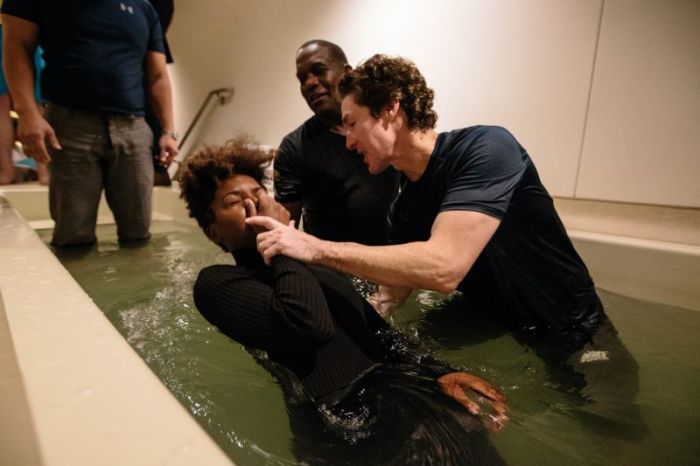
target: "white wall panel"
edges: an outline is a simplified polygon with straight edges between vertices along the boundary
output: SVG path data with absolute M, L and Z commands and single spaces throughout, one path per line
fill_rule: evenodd
M 299 44 L 314 37 L 335 41 L 344 48 L 352 65 L 378 52 L 405 56 L 415 61 L 436 93 L 436 109 L 439 115 L 438 129 L 445 130 L 480 123 L 507 126 L 531 153 L 549 190 L 555 195 L 573 196 L 575 187 L 602 0 L 503 0 L 483 1 L 448 0 L 429 2 L 422 0 L 297 0 L 190 0 L 179 2 L 169 36 L 176 61 L 173 72 L 177 87 L 178 124 L 182 131 L 209 88 L 233 83 L 237 90 L 232 105 L 218 109 L 201 135 L 204 141 L 221 142 L 236 131 L 246 130 L 266 144 L 277 145 L 283 136 L 311 114 L 300 96 L 294 74 L 294 53 Z
M 700 0 L 606 0 L 605 4 L 588 121 L 579 180 L 576 192 L 577 197 L 593 199 L 682 206 L 700 207 L 700 60 Z

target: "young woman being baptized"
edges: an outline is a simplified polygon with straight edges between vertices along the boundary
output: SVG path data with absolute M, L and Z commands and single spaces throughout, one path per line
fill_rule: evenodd
M 294 440 L 293 451 L 299 460 L 311 464 L 353 464 L 440 465 L 504 464 L 502 459 L 491 443 L 476 404 L 465 395 L 470 389 L 489 406 L 491 427 L 497 430 L 507 420 L 505 398 L 493 387 L 479 377 L 452 369 L 434 358 L 386 323 L 354 287 L 347 276 L 319 266 L 306 265 L 284 256 L 275 256 L 267 267 L 256 249 L 256 232 L 246 225 L 245 218 L 262 214 L 288 224 L 290 214 L 266 192 L 263 186 L 264 174 L 275 152 L 263 150 L 243 137 L 217 147 L 206 147 L 189 157 L 180 177 L 181 193 L 190 212 L 210 239 L 234 256 L 235 265 L 213 265 L 202 269 L 194 286 L 194 301 L 201 314 L 227 336 L 244 345 L 278 380 L 286 398 Z

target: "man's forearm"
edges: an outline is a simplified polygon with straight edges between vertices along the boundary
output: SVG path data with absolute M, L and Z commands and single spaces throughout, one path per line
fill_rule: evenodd
M 325 241 L 291 228 L 275 220 L 262 216 L 247 218 L 246 223 L 261 230 L 256 239 L 258 249 L 266 262 L 279 253 L 302 261 L 320 264 L 385 286 L 426 289 L 447 293 L 454 291 L 477 259 L 499 225 L 500 220 L 481 213 L 465 211 L 449 211 L 440 213 L 433 224 L 430 238 L 426 241 L 419 241 L 389 246 L 366 246 L 355 243 Z
M 170 81 L 167 73 L 163 73 L 156 78 L 150 85 L 149 92 L 150 102 L 155 114 L 159 121 L 164 133 L 175 131 L 173 112 L 172 97 L 172 91 Z M 155 134 L 156 138 L 160 136 Z
M 145 72 L 148 96 L 150 100 L 151 106 L 161 126 L 164 133 L 173 132 L 175 128 L 174 123 L 171 85 L 165 60 L 165 54 L 158 52 L 150 51 L 146 53 L 145 62 Z M 155 135 L 157 138 L 162 135 Z
M 391 246 L 364 246 L 354 243 L 337 243 L 321 241 L 315 255 L 315 262 L 358 276 L 385 286 L 418 288 L 448 293 L 454 291 L 470 269 L 500 224 L 498 219 L 478 212 L 460 211 L 447 211 L 439 214 L 432 226 L 430 239 L 426 240 Z
M 317 259 L 313 262 L 389 287 L 428 289 L 447 293 L 453 291 L 464 276 L 457 276 L 449 266 L 450 261 L 429 242 L 418 242 L 389 246 L 366 246 L 354 243 L 323 241 Z
M 20 116 L 39 113 L 36 103 L 34 94 L 35 70 L 33 56 L 37 45 L 38 29 L 34 24 L 22 19 L 3 14 L 2 16 L 5 39 L 3 43 L 3 68 L 13 101 L 14 108 Z

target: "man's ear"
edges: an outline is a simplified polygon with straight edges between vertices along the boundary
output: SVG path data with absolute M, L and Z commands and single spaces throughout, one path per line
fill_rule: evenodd
M 398 100 L 394 100 L 387 108 L 387 115 L 389 116 L 390 120 L 394 119 L 398 113 L 400 108 L 400 103 Z
M 398 100 L 394 100 L 392 103 L 387 106 L 383 112 L 379 115 L 382 122 L 382 124 L 385 129 L 389 127 L 389 125 L 396 121 L 400 108 L 400 104 Z

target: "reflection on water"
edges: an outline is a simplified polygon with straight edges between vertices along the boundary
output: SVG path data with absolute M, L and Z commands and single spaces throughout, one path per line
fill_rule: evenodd
M 638 301 L 601 291 L 601 299 L 621 338 L 640 366 L 640 390 L 636 401 L 650 433 L 635 439 L 610 438 L 603 428 L 604 418 L 591 423 L 587 405 L 579 393 L 556 382 L 550 370 L 534 352 L 497 327 L 443 305 L 443 296 L 422 292 L 395 315 L 395 325 L 420 338 L 444 360 L 455 366 L 465 367 L 501 387 L 509 399 L 511 421 L 503 432 L 491 438 L 508 464 L 567 465 L 641 464 L 697 464 L 700 417 L 695 410 L 700 401 L 700 313 Z M 89 248 L 62 250 L 56 255 L 138 353 L 236 463 L 244 465 L 280 465 L 297 464 L 292 451 L 295 446 L 285 406 L 277 383 L 241 346 L 227 339 L 201 317 L 192 304 L 191 290 L 198 271 L 207 264 L 232 262 L 229 256 L 220 252 L 196 228 L 170 222 L 153 223 L 153 240 L 146 245 L 127 248 L 117 245 L 113 226 L 98 227 L 99 245 Z M 48 243 L 51 231 L 42 231 L 41 236 Z

